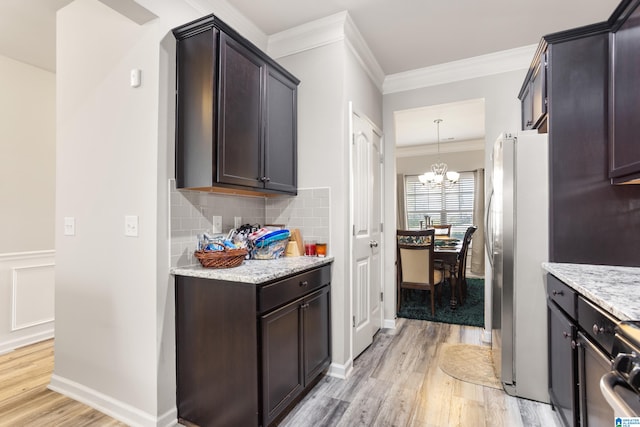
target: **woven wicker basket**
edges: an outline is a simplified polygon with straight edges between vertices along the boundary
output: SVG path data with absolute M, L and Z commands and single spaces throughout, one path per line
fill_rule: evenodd
M 219 251 L 195 251 L 194 255 L 199 260 L 203 267 L 210 268 L 230 268 L 238 266 L 242 263 L 248 253 L 246 249 L 229 249 L 231 250 Z

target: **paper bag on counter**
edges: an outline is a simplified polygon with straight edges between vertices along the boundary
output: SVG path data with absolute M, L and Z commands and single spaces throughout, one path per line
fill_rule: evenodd
M 288 257 L 297 257 L 302 255 L 299 251 L 297 243 L 294 241 L 289 241 L 286 248 L 285 256 Z
M 292 241 L 296 243 L 298 251 L 298 256 L 300 256 L 305 253 L 304 252 L 304 243 L 302 239 L 301 234 L 299 229 L 290 229 L 290 241 Z

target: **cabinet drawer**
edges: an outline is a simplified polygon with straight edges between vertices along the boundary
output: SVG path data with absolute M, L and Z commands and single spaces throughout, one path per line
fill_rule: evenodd
M 577 295 L 575 291 L 549 273 L 547 276 L 547 293 L 550 300 L 554 302 L 572 318 L 576 320 L 576 307 Z
M 294 300 L 330 283 L 331 279 L 331 269 L 330 265 L 326 265 L 319 268 L 306 272 L 302 273 L 286 279 L 262 286 L 259 290 L 258 301 L 258 312 L 263 313 Z
M 612 349 L 615 332 L 614 330 L 617 323 L 616 319 L 586 299 L 578 297 L 578 324 L 586 333 L 591 339 L 595 341 L 606 351 L 608 356 L 610 357 Z

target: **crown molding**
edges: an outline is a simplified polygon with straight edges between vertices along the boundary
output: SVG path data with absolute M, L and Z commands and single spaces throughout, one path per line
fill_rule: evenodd
M 531 60 L 536 51 L 538 45 L 536 44 L 455 61 L 386 76 L 383 85 L 383 94 L 388 94 L 459 81 L 519 70 L 527 70 L 531 64 Z
M 209 14 L 213 14 L 236 31 L 261 49 L 266 50 L 268 39 L 267 35 L 260 30 L 256 25 L 242 14 L 226 0 L 184 0 L 186 3 L 203 16 Z
M 269 36 L 268 43 L 267 53 L 274 58 L 278 58 L 291 55 L 333 43 L 345 39 L 345 32 L 344 28 L 347 14 L 347 12 L 343 11 L 330 16 L 297 26 Z
M 345 32 L 347 44 L 376 86 L 382 91 L 385 75 L 383 70 L 358 29 L 348 13 L 347 13 L 345 24 Z
M 485 149 L 485 140 L 468 140 L 466 141 L 455 141 L 443 143 L 440 144 L 440 154 L 447 153 L 465 152 L 472 151 L 481 151 Z M 395 156 L 398 158 L 423 156 L 434 155 L 438 155 L 438 149 L 437 144 L 433 143 L 434 144 L 425 144 L 400 147 L 396 146 L 395 149 Z
M 277 59 L 340 41 L 344 42 L 353 53 L 358 61 L 381 91 L 384 78 L 384 73 L 362 36 L 350 17 L 347 11 L 343 11 L 269 36 L 267 52 L 270 56 Z

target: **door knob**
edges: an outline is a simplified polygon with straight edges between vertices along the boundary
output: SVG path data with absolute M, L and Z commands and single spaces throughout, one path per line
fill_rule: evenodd
M 378 242 L 374 240 L 371 240 L 369 243 L 369 244 L 371 248 L 378 247 Z

